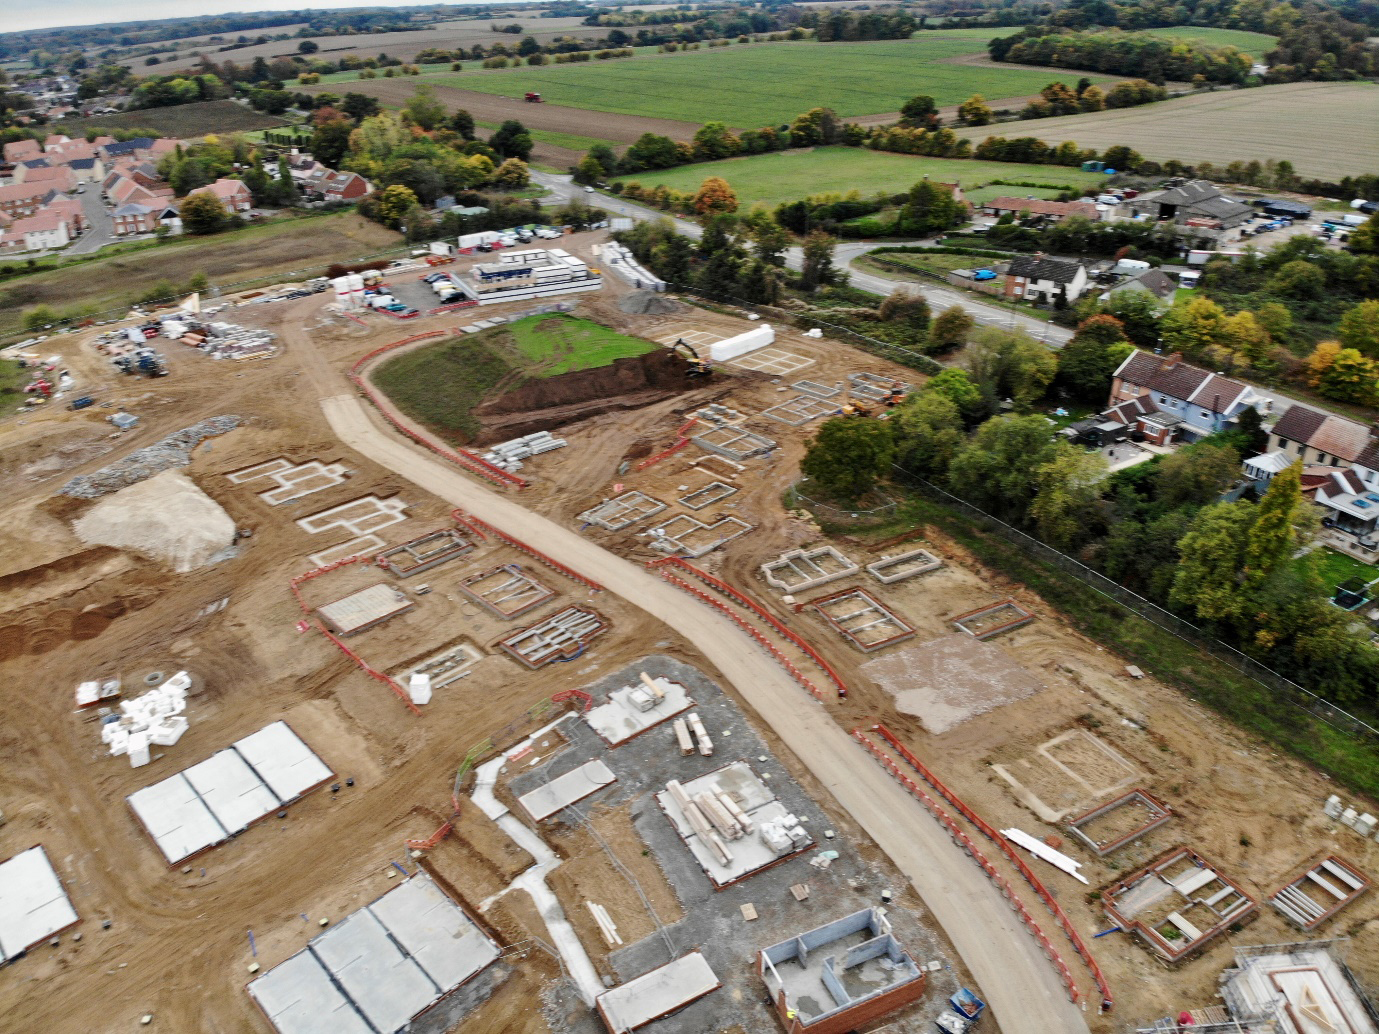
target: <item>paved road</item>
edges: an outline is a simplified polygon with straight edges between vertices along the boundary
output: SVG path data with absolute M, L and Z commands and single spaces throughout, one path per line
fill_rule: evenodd
M 909 879 L 982 987 L 1004 1034 L 1086 1034 L 1085 1016 L 1068 1001 L 1048 962 L 980 869 L 950 841 L 939 825 L 839 728 L 820 705 L 805 694 L 753 641 L 714 610 L 689 602 L 682 593 L 637 566 L 588 541 L 571 530 L 530 511 L 512 497 L 498 494 L 387 431 L 356 396 L 348 394 L 322 397 L 321 406 L 337 437 L 355 450 L 433 494 L 529 542 L 680 632 L 716 666 Z M 309 378 L 321 389 L 327 373 L 320 356 L 302 355 Z
M 1030 316 L 984 302 L 960 290 L 891 279 L 852 268 L 851 262 L 878 247 L 932 242 L 891 240 L 879 242 L 841 242 L 835 250 L 835 263 L 848 270 L 853 286 L 884 297 L 896 289 L 925 297 L 935 313 L 957 304 L 968 310 L 980 325 L 1024 330 L 1053 347 L 1059 347 L 1072 337 L 1072 331 L 1035 316 Z M 533 171 L 533 179 L 560 197 L 567 199 L 584 199 L 613 214 L 640 220 L 669 218 L 681 234 L 698 240 L 702 231 L 697 224 L 605 194 L 589 194 L 568 176 Z M 795 271 L 802 268 L 801 248 L 792 247 L 786 253 L 786 265 Z

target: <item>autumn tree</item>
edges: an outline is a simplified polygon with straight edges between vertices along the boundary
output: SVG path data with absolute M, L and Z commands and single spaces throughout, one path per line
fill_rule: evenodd
M 505 160 L 494 172 L 492 178 L 493 184 L 504 189 L 515 190 L 524 188 L 530 183 L 530 174 L 528 164 L 516 157 Z
M 1169 352 L 1179 352 L 1191 359 L 1205 358 L 1222 343 L 1227 316 L 1218 304 L 1205 295 L 1197 294 L 1185 303 L 1176 304 L 1162 317 L 1161 332 L 1164 349 Z
M 1347 348 L 1354 349 L 1371 358 L 1379 358 L 1379 299 L 1370 299 L 1362 302 L 1348 310 L 1342 317 L 1339 324 L 1339 335 L 1341 343 Z
M 807 445 L 807 451 L 801 462 L 801 470 L 828 497 L 842 501 L 855 501 L 873 488 L 878 480 L 886 476 L 895 458 L 895 440 L 887 422 L 856 417 L 842 417 L 826 421 Z
M 1306 372 L 1306 381 L 1308 385 L 1315 388 L 1319 386 L 1322 380 L 1331 368 L 1342 349 L 1340 342 L 1336 341 L 1323 341 L 1318 343 L 1304 361 L 1304 368 Z
M 208 191 L 188 196 L 182 203 L 179 212 L 185 231 L 190 234 L 199 235 L 212 234 L 224 229 L 228 219 L 228 213 L 222 203 L 214 194 Z
M 419 204 L 417 196 L 410 187 L 397 184 L 385 188 L 371 200 L 378 222 L 395 229 L 400 226 L 408 211 Z
M 1339 351 L 1330 366 L 1320 378 L 1319 391 L 1326 397 L 1365 406 L 1372 406 L 1379 402 L 1379 363 L 1364 356 L 1356 349 L 1346 348 Z
M 902 324 L 914 332 L 916 336 L 923 336 L 929 332 L 931 313 L 928 303 L 922 295 L 897 287 L 887 297 L 877 309 L 878 316 L 882 321 Z
M 704 180 L 693 199 L 694 210 L 702 217 L 736 212 L 738 205 L 737 197 L 728 183 L 720 177 L 709 177 Z
M 958 117 L 963 123 L 973 126 L 984 126 L 989 124 L 994 116 L 994 112 L 986 103 L 984 97 L 980 94 L 975 94 L 958 106 Z

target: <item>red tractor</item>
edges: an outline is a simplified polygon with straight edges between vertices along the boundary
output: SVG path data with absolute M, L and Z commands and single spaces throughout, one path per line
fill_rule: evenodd
M 543 99 L 541 94 L 536 92 L 526 92 L 524 96 L 524 101 L 531 103 L 542 103 Z

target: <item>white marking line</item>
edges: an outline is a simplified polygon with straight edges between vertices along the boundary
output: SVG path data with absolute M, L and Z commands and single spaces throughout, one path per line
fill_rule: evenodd
M 325 465 L 318 461 L 310 461 L 299 466 L 266 472 L 266 476 L 277 482 L 278 487 L 258 494 L 269 505 L 276 506 L 343 483 L 346 470 L 343 465 Z
M 285 459 L 279 458 L 226 475 L 228 480 L 235 484 L 239 484 L 274 474 L 291 468 L 291 463 Z
M 709 345 L 715 342 L 723 340 L 723 336 L 701 331 L 686 331 L 677 333 L 670 333 L 661 338 L 657 339 L 659 343 L 669 346 L 675 344 L 678 340 L 682 340 L 687 344 L 696 348 Z
M 751 353 L 735 360 L 730 361 L 730 365 L 777 375 L 788 375 L 813 364 L 815 360 L 773 348 L 766 348 Z
M 371 552 L 385 545 L 384 540 L 378 536 L 373 534 L 356 538 L 313 555 L 308 558 L 316 568 L 324 567 L 339 560 Z
M 337 527 L 343 528 L 350 534 L 357 537 L 370 534 L 390 525 L 406 519 L 405 511 L 407 504 L 398 498 L 383 499 L 370 495 L 297 520 L 297 524 L 311 535 Z

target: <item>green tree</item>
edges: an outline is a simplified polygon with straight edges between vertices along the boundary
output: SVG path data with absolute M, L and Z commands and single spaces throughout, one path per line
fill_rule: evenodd
M 839 129 L 837 116 L 830 108 L 818 107 L 799 115 L 790 126 L 791 147 L 808 147 L 832 144 L 836 141 Z
M 49 328 L 58 321 L 59 317 L 54 309 L 46 305 L 41 305 L 27 311 L 24 315 L 23 320 L 24 330 L 30 332 L 43 330 Z
M 1154 471 L 1156 495 L 1159 501 L 1170 507 L 1186 505 L 1202 506 L 1215 501 L 1239 474 L 1241 460 L 1238 452 L 1230 446 L 1206 441 L 1183 447 L 1159 460 Z
M 417 84 L 415 91 L 402 110 L 412 123 L 424 130 L 429 131 L 436 129 L 444 123 L 447 113 L 444 104 L 436 98 L 434 89 L 429 83 Z
M 1302 464 L 1299 460 L 1274 476 L 1256 509 L 1255 518 L 1249 530 L 1245 547 L 1244 559 L 1247 589 L 1257 588 L 1281 564 L 1286 563 L 1303 544 L 1300 540 L 1301 530 L 1299 522 L 1305 504 L 1301 491 L 1301 476 Z
M 942 477 L 964 440 L 962 418 L 957 407 L 947 395 L 934 391 L 926 390 L 912 394 L 893 409 L 889 422 L 895 435 L 898 465 L 910 472 L 925 477 Z
M 969 337 L 976 327 L 976 321 L 962 305 L 953 305 L 941 313 L 934 321 L 930 330 L 930 351 L 941 352 L 956 350 L 965 346 Z
M 969 373 L 985 392 L 998 399 L 1009 399 L 1023 410 L 1042 398 L 1057 372 L 1057 359 L 1052 351 L 1023 331 L 1006 331 L 993 328 L 985 328 L 976 332 L 967 351 Z
M 587 153 L 588 157 L 593 158 L 601 167 L 603 171 L 603 178 L 608 178 L 616 175 L 618 168 L 618 159 L 612 147 L 604 143 L 599 143 L 592 146 Z
M 298 45 L 298 52 L 304 55 L 309 55 L 319 52 L 319 45 L 311 40 L 307 39 L 301 41 Z
M 1372 255 L 1379 254 L 1379 212 L 1371 215 L 1367 222 L 1352 231 L 1347 247 L 1353 254 L 1362 255 Z
M 586 154 L 577 165 L 572 176 L 574 182 L 583 185 L 595 185 L 604 179 L 604 170 L 600 163 L 591 155 Z
M 1370 358 L 1379 358 L 1379 300 L 1371 299 L 1362 302 L 1348 310 L 1342 317 L 1339 324 L 1339 338 L 1346 348 L 1353 349 Z
M 1053 445 L 1046 461 L 1034 469 L 1035 493 L 1029 508 L 1029 517 L 1042 540 L 1057 549 L 1066 551 L 1079 541 L 1088 537 L 1095 522 L 1095 507 L 1100 495 L 1101 484 L 1108 473 L 1108 465 L 1100 453 L 1077 448 L 1064 440 Z
M 981 421 L 989 412 L 986 401 L 979 386 L 972 381 L 966 371 L 954 368 L 948 368 L 931 378 L 925 386 L 924 391 L 944 395 L 956 406 L 965 425 L 970 427 Z
M 741 144 L 737 137 L 729 131 L 724 122 L 710 121 L 701 126 L 694 136 L 691 146 L 696 161 L 712 161 L 735 156 L 741 151 Z
M 968 125 L 975 126 L 984 126 L 989 124 L 994 116 L 993 110 L 987 105 L 983 96 L 979 94 L 974 94 L 960 105 L 958 109 L 959 120 Z
M 1235 619 L 1248 604 L 1248 595 L 1243 588 L 1242 571 L 1245 565 L 1245 548 L 1255 517 L 1255 507 L 1250 502 L 1215 503 L 1200 510 L 1188 531 L 1178 543 L 1179 561 L 1174 577 L 1170 597 L 1174 603 L 1192 608 L 1199 619 L 1213 621 Z
M 1347 348 L 1339 350 L 1330 366 L 1320 378 L 1319 389 L 1324 396 L 1337 400 L 1367 406 L 1379 405 L 1379 363 L 1364 356 L 1356 349 Z
M 475 124 L 472 114 L 464 109 L 458 109 L 449 118 L 448 127 L 459 135 L 463 140 L 470 141 L 475 140 Z
M 312 156 L 322 163 L 336 169 L 349 150 L 350 137 L 353 127 L 347 120 L 339 119 L 326 122 L 318 126 L 313 134 L 309 147 Z
M 179 211 L 183 226 L 187 233 L 195 235 L 213 234 L 225 228 L 228 218 L 228 213 L 219 199 L 208 191 L 187 197 L 182 203 Z
M 910 128 L 926 128 L 932 126 L 932 120 L 938 116 L 938 107 L 933 97 L 925 95 L 918 95 L 909 99 L 900 109 L 900 125 Z
M 526 187 L 530 181 L 530 174 L 528 164 L 516 157 L 505 160 L 493 173 L 492 181 L 494 185 L 509 190 L 518 190 Z
M 982 424 L 954 458 L 949 468 L 948 486 L 950 490 L 989 512 L 1004 518 L 1023 519 L 1038 487 L 1035 469 L 1052 458 L 1052 426 L 1045 416 L 1009 414 L 991 419 Z
M 515 120 L 505 120 L 489 140 L 489 146 L 501 156 L 507 158 L 518 158 L 525 162 L 529 161 L 533 143 L 531 136 L 523 124 Z
M 786 254 L 791 242 L 790 234 L 772 218 L 768 216 L 758 220 L 753 224 L 751 234 L 756 257 L 770 265 L 777 267 L 784 267 Z
M 687 237 L 677 234 L 672 231 L 664 240 L 653 248 L 652 261 L 654 267 L 663 278 L 673 285 L 685 286 L 689 284 L 694 249 L 693 242 Z
M 844 417 L 827 420 L 807 444 L 806 453 L 801 462 L 801 471 L 828 497 L 842 501 L 855 501 L 873 488 L 877 482 L 888 474 L 895 457 L 895 442 L 888 422 L 854 417 Z
M 955 226 L 965 218 L 966 210 L 954 197 L 951 189 L 926 178 L 915 183 L 897 217 L 896 232 L 903 235 L 925 236 L 933 232 L 946 230 Z
M 1133 348 L 1124 336 L 1124 325 L 1110 314 L 1098 314 L 1083 320 L 1074 336 L 1057 355 L 1058 369 L 1057 378 L 1060 384 L 1078 398 L 1099 403 L 1108 397 L 1114 372 Z
M 1323 270 L 1314 263 L 1301 259 L 1285 262 L 1270 278 L 1266 286 L 1272 292 L 1301 300 L 1305 300 L 1320 297 L 1326 286 L 1326 276 Z
M 374 205 L 378 221 L 385 225 L 395 229 L 401 225 L 408 211 L 419 204 L 416 193 L 409 187 L 397 183 L 385 188 L 375 196 Z
M 802 290 L 812 294 L 819 287 L 834 283 L 840 277 L 833 265 L 833 253 L 837 242 L 835 238 L 821 231 L 814 231 L 803 242 L 803 258 L 800 285 Z
M 206 273 L 202 272 L 197 272 L 190 277 L 183 289 L 187 294 L 207 291 L 210 286 L 210 280 Z
M 920 294 L 911 292 L 902 287 L 896 287 L 877 309 L 878 316 L 883 322 L 901 324 L 913 332 L 915 336 L 923 338 L 929 331 L 931 314 L 927 300 Z

